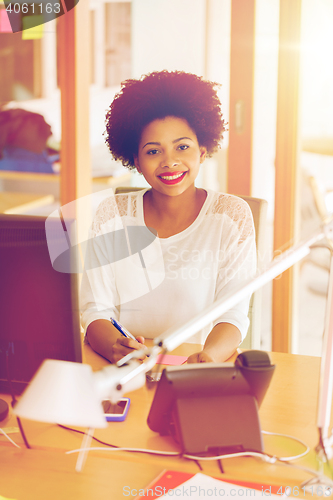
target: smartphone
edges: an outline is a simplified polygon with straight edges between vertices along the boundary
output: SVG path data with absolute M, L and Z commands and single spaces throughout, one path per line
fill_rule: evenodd
M 130 398 L 121 398 L 117 403 L 113 404 L 110 400 L 106 400 L 102 401 L 103 410 L 107 421 L 124 421 L 127 415 L 130 404 Z

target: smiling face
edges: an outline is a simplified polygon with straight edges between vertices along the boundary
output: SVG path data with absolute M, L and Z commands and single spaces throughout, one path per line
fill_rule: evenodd
M 135 165 L 138 171 L 143 174 L 145 178 L 152 188 L 160 193 L 172 196 L 176 196 L 182 193 L 189 188 L 194 186 L 194 182 L 199 172 L 200 164 L 204 161 L 207 151 L 204 146 L 199 146 L 196 135 L 185 119 L 169 116 L 163 119 L 157 119 L 148 124 L 143 130 L 139 144 L 138 155 L 135 159 Z

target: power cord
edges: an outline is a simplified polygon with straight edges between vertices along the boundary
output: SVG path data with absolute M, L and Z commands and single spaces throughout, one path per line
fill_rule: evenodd
M 328 488 L 333 488 L 333 481 L 321 474 L 309 468 L 291 463 L 285 460 L 281 460 L 277 457 L 264 453 L 247 451 L 243 452 L 207 457 L 195 456 L 173 452 L 162 451 L 132 448 L 111 448 L 92 447 L 88 448 L 83 448 L 67 451 L 66 454 L 72 454 L 84 451 L 124 451 L 140 453 L 146 453 L 155 455 L 172 456 L 177 456 L 195 461 L 199 466 L 202 471 L 202 467 L 197 463 L 200 461 L 219 461 L 223 459 L 226 459 L 242 457 L 250 457 L 259 458 L 267 463 L 289 466 L 305 472 L 315 477 L 307 481 L 302 483 L 301 486 L 306 488 L 309 485 L 323 485 Z
M 117 446 L 110 443 L 105 442 L 99 439 L 92 435 L 92 439 L 99 443 L 111 448 L 111 450 L 105 449 L 107 448 L 95 447 L 87 448 L 87 450 L 96 450 L 119 451 L 125 451 L 138 452 L 152 454 L 161 455 L 161 454 L 177 456 L 182 456 L 181 453 L 175 452 L 165 452 L 157 450 L 149 450 L 133 448 L 122 448 Z M 83 435 L 87 434 L 83 431 L 75 429 L 60 424 L 56 424 L 61 428 L 78 433 Z M 81 450 L 72 450 L 65 453 L 69 454 L 74 453 Z
M 79 430 L 65 426 L 61 424 L 57 424 L 57 426 L 66 430 L 78 433 L 83 435 L 87 434 L 83 431 Z M 114 448 L 118 448 L 118 446 L 109 443 L 103 442 L 105 441 L 100 440 L 94 436 L 92 436 L 92 439 L 101 444 Z
M 299 439 L 289 435 L 277 433 L 266 431 L 262 431 L 263 434 L 275 436 L 284 437 L 295 441 L 299 443 L 303 446 L 305 447 L 305 451 L 297 455 L 289 457 L 279 457 L 280 462 L 281 461 L 286 461 L 295 460 L 300 458 L 304 456 L 310 451 L 310 447 L 303 441 Z
M 238 456 L 242 456 L 251 454 L 251 456 L 267 457 L 267 462 L 274 463 L 278 460 L 282 462 L 285 462 L 298 459 L 304 456 L 309 452 L 310 448 L 303 441 L 299 439 L 289 435 L 270 432 L 266 431 L 262 431 L 264 434 L 273 435 L 284 437 L 291 439 L 301 444 L 306 448 L 304 452 L 298 455 L 289 457 L 278 457 L 271 455 L 263 453 L 255 452 L 242 452 L 235 454 L 229 454 L 218 456 L 211 457 L 207 457 L 184 455 L 180 453 L 176 453 L 176 455 L 181 456 L 195 460 L 218 460 L 224 458 L 230 458 Z M 140 449 L 132 449 L 121 448 L 115 445 L 100 440 L 94 436 L 91 438 L 103 445 L 124 451 L 133 451 L 140 452 Z M 66 430 L 72 431 L 84 435 L 86 432 L 62 425 L 56 424 L 60 427 Z M 154 450 L 142 450 L 142 452 L 148 453 L 156 451 Z M 79 450 L 75 450 L 66 453 L 73 453 Z M 171 453 L 175 454 L 174 452 Z
M 301 444 L 305 447 L 305 451 L 298 455 L 290 457 L 279 457 L 265 453 L 248 451 L 230 454 L 206 457 L 184 454 L 177 452 L 171 452 L 159 450 L 152 450 L 146 449 L 121 447 L 105 442 L 93 437 L 94 440 L 108 447 L 109 448 L 93 447 L 82 449 L 83 448 L 67 451 L 66 454 L 78 453 L 84 451 L 126 451 L 130 452 L 166 456 L 178 456 L 189 460 L 193 460 L 198 466 L 200 470 L 203 470 L 200 461 L 218 461 L 219 466 L 221 466 L 220 470 L 223 471 L 221 460 L 240 457 L 250 457 L 259 458 L 267 463 L 272 464 L 289 466 L 305 472 L 313 476 L 310 480 L 302 482 L 301 486 L 311 492 L 314 485 L 319 485 L 329 489 L 333 489 L 333 481 L 329 478 L 318 472 L 309 468 L 291 463 L 291 460 L 295 460 L 304 456 L 308 453 L 310 448 L 300 439 L 284 434 L 274 433 L 266 431 L 261 431 L 265 434 L 284 437 L 291 439 Z M 57 424 L 62 428 L 82 434 L 86 432 Z
M 5 429 L 0 428 L 0 433 L 2 433 L 15 447 L 20 448 L 21 448 L 18 444 L 13 441 L 4 430 Z
M 173 452 L 158 450 L 154 450 L 137 448 L 123 447 L 125 448 L 119 447 L 106 448 L 96 447 L 90 447 L 88 448 L 84 448 L 76 449 L 65 452 L 67 454 L 71 454 L 78 453 L 84 451 L 102 451 L 100 450 L 109 451 L 126 451 L 136 453 L 141 453 L 154 455 L 171 456 L 178 456 L 180 457 L 185 456 L 178 452 Z M 195 460 L 201 459 L 200 457 L 196 457 Z

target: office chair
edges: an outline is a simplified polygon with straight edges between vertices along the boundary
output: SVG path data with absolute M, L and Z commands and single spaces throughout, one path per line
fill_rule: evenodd
M 238 196 L 247 202 L 252 212 L 254 222 L 256 237 L 257 261 L 257 267 L 260 271 L 265 255 L 265 246 L 267 207 L 267 201 L 259 198 L 255 198 L 247 196 Z M 262 289 L 260 288 L 252 294 L 250 301 L 248 317 L 249 317 L 250 321 L 248 332 L 246 337 L 239 347 L 243 349 L 260 349 L 261 339 L 261 313 L 262 293 Z
M 304 171 L 302 171 L 301 198 L 301 236 L 303 240 L 320 227 L 323 222 L 328 220 L 331 215 L 328 210 L 325 201 L 327 195 L 330 195 L 330 191 L 322 192 L 315 177 L 309 175 Z M 326 297 L 328 290 L 328 283 L 330 267 L 331 255 L 327 248 L 319 247 L 312 249 L 311 253 L 301 261 L 301 271 L 306 264 L 311 264 L 316 267 L 322 269 L 325 273 L 314 274 L 307 286 L 312 292 Z
M 257 259 L 258 265 L 258 269 L 260 269 L 260 260 L 264 257 L 265 241 L 266 216 L 267 214 L 267 201 L 262 199 L 245 196 L 238 196 L 245 200 L 249 205 L 253 215 L 256 237 Z M 239 347 L 243 349 L 260 349 L 261 319 L 261 288 L 252 294 L 249 307 L 249 314 L 248 314 L 250 321 L 248 332 L 246 337 Z M 143 189 L 142 187 L 118 187 L 114 190 L 116 194 L 126 193 Z

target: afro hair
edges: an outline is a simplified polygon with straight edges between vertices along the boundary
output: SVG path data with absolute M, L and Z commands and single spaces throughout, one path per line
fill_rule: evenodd
M 138 79 L 129 79 L 122 83 L 122 87 L 111 104 L 106 116 L 106 142 L 113 157 L 122 162 L 125 167 L 134 168 L 134 158 L 138 152 L 138 146 L 144 127 L 156 119 L 162 119 L 169 115 L 185 119 L 196 134 L 200 146 L 205 146 L 209 156 L 217 150 L 225 129 L 221 111 L 221 104 L 216 91 L 217 83 L 204 80 L 196 75 L 178 71 L 171 72 L 162 71 L 148 74 Z

